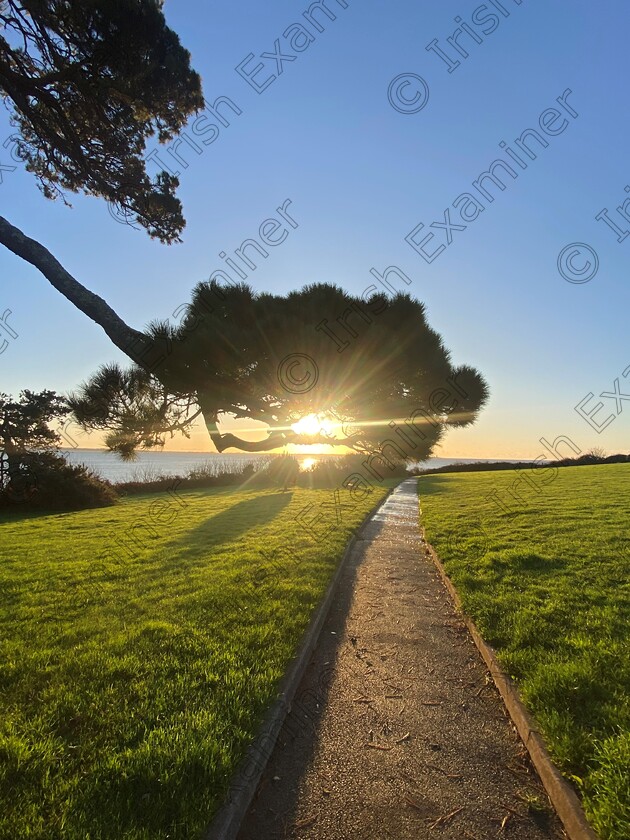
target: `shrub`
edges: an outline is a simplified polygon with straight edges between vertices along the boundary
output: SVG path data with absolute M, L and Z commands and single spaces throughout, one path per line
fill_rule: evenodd
M 118 496 L 110 482 L 104 480 L 84 465 L 71 465 L 61 456 L 49 451 L 35 453 L 27 453 L 21 456 L 19 468 L 13 471 L 9 483 L 0 493 L 0 507 L 12 507 L 19 505 L 26 509 L 57 510 L 74 510 L 111 505 L 117 501 Z
M 297 457 L 292 455 L 279 455 L 271 460 L 264 468 L 254 473 L 247 481 L 248 487 L 254 488 L 263 487 L 281 487 L 285 489 L 291 486 L 297 486 L 300 475 L 299 463 Z
M 116 484 L 116 490 L 123 495 L 128 495 L 160 492 L 164 492 L 175 487 L 179 489 L 190 489 L 225 486 L 237 486 L 247 481 L 256 472 L 256 466 L 250 463 L 235 472 L 225 471 L 216 472 L 212 467 L 208 468 L 204 466 L 190 470 L 186 476 L 174 475 L 163 475 L 150 480 L 135 480 Z

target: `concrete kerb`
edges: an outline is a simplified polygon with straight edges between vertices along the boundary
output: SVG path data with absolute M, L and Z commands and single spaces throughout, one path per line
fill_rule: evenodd
M 308 665 L 331 607 L 340 578 L 367 524 L 396 488 L 392 487 L 367 515 L 355 534 L 351 537 L 320 604 L 315 611 L 309 623 L 299 650 L 289 667 L 281 683 L 278 697 L 265 717 L 259 734 L 249 749 L 247 755 L 233 778 L 226 801 L 220 809 L 204 835 L 204 840 L 236 840 L 239 831 L 273 751 L 284 722 L 291 709 L 291 705 Z
M 598 836 L 589 825 L 578 796 L 553 763 L 548 751 L 532 717 L 523 704 L 515 684 L 503 671 L 492 648 L 485 643 L 472 619 L 465 613 L 460 598 L 433 547 L 428 542 L 423 528 L 420 529 L 429 554 L 456 607 L 468 629 L 504 702 L 508 712 L 527 750 L 552 804 L 558 815 L 570 840 L 599 840 Z

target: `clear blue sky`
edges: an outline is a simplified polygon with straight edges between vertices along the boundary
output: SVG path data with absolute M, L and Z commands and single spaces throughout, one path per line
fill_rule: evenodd
M 535 457 L 544 452 L 538 439 L 567 435 L 583 450 L 629 451 L 630 401 L 606 397 L 584 404 L 585 413 L 604 403 L 594 421 L 609 424 L 599 433 L 573 409 L 590 392 L 630 392 L 628 333 L 630 235 L 623 242 L 595 215 L 606 207 L 619 226 L 630 227 L 615 210 L 629 196 L 627 54 L 630 8 L 620 0 L 600 4 L 576 0 L 417 3 L 406 0 L 327 2 L 337 20 L 318 17 L 326 31 L 318 32 L 302 15 L 311 2 L 171 2 L 164 6 L 169 24 L 179 33 L 203 79 L 206 101 L 228 96 L 243 112 L 239 117 L 222 108 L 230 123 L 213 142 L 196 150 L 184 145 L 180 193 L 188 222 L 182 245 L 167 247 L 114 220 L 101 200 L 69 195 L 73 209 L 43 199 L 28 173 L 1 171 L 0 212 L 29 235 L 43 242 L 79 280 L 106 299 L 129 323 L 140 328 L 153 318 L 171 318 L 194 284 L 224 265 L 219 252 L 232 252 L 287 200 L 298 225 L 248 277 L 254 288 L 281 293 L 314 281 L 335 282 L 356 293 L 371 285 L 370 270 L 397 266 L 413 281 L 408 290 L 427 304 L 430 323 L 441 332 L 457 363 L 475 364 L 491 383 L 492 399 L 474 428 L 450 433 L 440 454 L 451 457 Z M 57 293 L 37 271 L 0 248 L 0 315 L 10 308 L 9 324 L 19 337 L 0 331 L 0 388 L 15 394 L 20 388 L 70 390 L 104 362 L 123 358 L 98 328 Z M 531 141 L 536 160 L 524 156 L 526 170 L 512 162 L 517 179 L 497 170 L 507 185 L 504 192 L 485 181 L 494 199 L 465 230 L 452 230 L 452 243 L 429 263 L 404 238 L 422 222 L 427 254 L 447 240 L 444 228 L 429 228 L 450 208 L 451 222 L 463 225 L 454 201 L 465 191 L 478 196 L 471 183 L 498 157 L 510 162 L 499 142 L 513 143 L 529 127 L 545 138 L 546 149 Z M 284 55 L 296 55 L 261 94 L 234 70 L 250 54 L 273 53 L 276 38 Z M 557 270 L 558 255 L 566 245 L 586 242 L 599 254 L 599 272 L 587 283 L 567 282 Z M 430 92 L 427 104 L 417 113 L 400 113 L 387 100 L 392 79 L 410 73 L 423 77 Z M 300 20 L 316 39 L 300 52 L 290 47 L 283 33 Z M 550 132 L 544 135 L 538 120 L 568 88 L 567 109 L 543 118 Z M 461 64 L 450 73 L 444 60 L 425 47 L 433 41 Z M 447 39 L 457 30 L 456 16 L 472 29 L 452 38 L 469 57 L 465 59 Z M 583 269 L 586 255 L 568 253 L 565 271 Z M 261 85 L 277 64 L 268 58 L 255 79 Z M 397 89 L 401 109 L 415 92 L 411 85 Z M 0 141 L 11 133 L 6 115 L 1 114 Z M 0 165 L 11 165 L 10 149 L 0 148 Z M 202 435 L 192 447 L 211 447 Z M 261 59 L 256 58 L 243 69 L 250 72 Z

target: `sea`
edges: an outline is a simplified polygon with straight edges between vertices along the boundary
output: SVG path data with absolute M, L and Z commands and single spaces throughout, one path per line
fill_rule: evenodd
M 186 476 L 191 470 L 201 468 L 208 469 L 214 474 L 226 471 L 240 471 L 248 464 L 263 466 L 272 456 L 268 454 L 253 454 L 237 453 L 223 454 L 203 452 L 139 451 L 136 460 L 129 462 L 122 461 L 119 456 L 106 450 L 81 448 L 69 449 L 61 449 L 61 452 L 71 464 L 84 464 L 112 483 L 120 483 L 134 481 L 150 481 L 161 477 L 176 476 Z M 435 457 L 422 463 L 423 468 L 434 468 L 459 463 L 468 463 L 494 460 L 498 459 L 475 459 L 467 458 L 451 459 Z M 334 455 L 301 455 L 297 456 L 302 468 L 309 468 L 320 460 L 339 457 Z

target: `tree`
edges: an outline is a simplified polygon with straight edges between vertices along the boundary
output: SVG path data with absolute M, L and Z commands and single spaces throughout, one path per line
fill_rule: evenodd
M 179 325 L 152 323 L 149 336 L 164 350 L 152 372 L 137 365 L 125 371 L 115 364 L 101 368 L 69 401 L 76 417 L 85 427 L 109 430 L 107 445 L 125 457 L 132 457 L 137 447 L 161 446 L 167 434 L 188 433 L 194 420 L 202 414 L 211 438 L 219 453 L 231 447 L 251 452 L 265 451 L 291 443 L 342 445 L 365 454 L 380 450 L 386 440 L 393 460 L 426 459 L 447 428 L 472 424 L 489 394 L 483 376 L 468 366 L 455 367 L 439 335 L 427 324 L 424 305 L 406 295 L 374 295 L 366 302 L 330 284 L 310 285 L 285 297 L 255 293 L 246 284 L 227 287 L 201 282 L 195 289 L 185 317 Z M 256 442 L 220 432 L 218 422 L 223 413 L 267 424 L 267 437 Z
M 200 78 L 190 67 L 190 56 L 166 24 L 159 0 L 87 0 L 71 4 L 62 0 L 0 0 L 0 92 L 11 109 L 12 123 L 20 133 L 15 147 L 47 198 L 64 197 L 66 191 L 103 197 L 124 207 L 150 235 L 167 244 L 178 240 L 185 223 L 180 202 L 174 194 L 179 180 L 163 170 L 152 181 L 147 174 L 143 154 L 148 138 L 156 134 L 159 142 L 167 142 L 179 132 L 191 114 L 203 107 Z M 0 216 L 0 243 L 40 270 L 56 289 L 103 329 L 116 346 L 134 360 L 139 360 L 149 347 L 146 335 L 128 326 L 106 303 L 71 276 L 47 249 Z
M 0 444 L 2 467 L 0 471 L 0 488 L 9 492 L 11 484 L 21 484 L 24 460 L 29 453 L 55 450 L 61 442 L 59 435 L 48 426 L 50 422 L 61 419 L 69 413 L 69 408 L 65 400 L 53 391 L 47 390 L 37 393 L 27 390 L 22 390 L 17 401 L 5 394 L 0 393 Z
M 0 243 L 39 269 L 54 287 L 105 331 L 109 338 L 135 365 L 126 371 L 115 365 L 101 369 L 72 401 L 77 417 L 86 425 L 109 429 L 109 446 L 129 458 L 138 446 L 158 446 L 167 434 L 188 433 L 192 422 L 200 413 L 219 452 L 231 447 L 260 452 L 291 442 L 332 442 L 340 442 L 358 451 L 368 451 L 392 431 L 399 452 L 413 440 L 416 457 L 429 453 L 447 426 L 470 424 L 488 396 L 481 374 L 468 367 L 454 368 L 439 336 L 426 325 L 423 305 L 404 295 L 389 301 L 378 295 L 366 303 L 328 285 L 313 286 L 284 298 L 254 294 L 246 286 L 224 289 L 208 283 L 195 287 L 189 315 L 178 327 L 154 322 L 144 332 L 130 327 L 106 302 L 73 278 L 47 249 L 0 216 Z M 199 77 L 190 67 L 190 56 L 164 21 L 160 0 L 86 0 L 80 4 L 55 0 L 0 0 L 0 91 L 13 108 L 13 122 L 20 133 L 17 149 L 48 199 L 63 196 L 65 190 L 99 196 L 122 205 L 151 235 L 166 243 L 177 241 L 185 222 L 175 192 L 178 181 L 164 171 L 151 182 L 142 157 L 147 138 L 156 133 L 161 143 L 170 140 L 203 103 Z M 269 424 L 267 439 L 254 444 L 233 434 L 221 434 L 216 423 L 223 412 Z M 292 426 L 302 415 L 327 413 L 328 430 L 301 436 Z M 351 319 L 340 348 L 331 333 L 313 325 Z
M 82 191 L 124 205 L 152 235 L 167 243 L 176 239 L 184 226 L 181 204 L 174 194 L 178 180 L 164 171 L 152 182 L 148 177 L 142 156 L 147 139 L 156 133 L 160 142 L 167 142 L 182 128 L 190 114 L 203 106 L 199 76 L 189 67 L 189 53 L 181 47 L 178 36 L 166 26 L 158 0 L 88 0 L 79 4 L 55 0 L 1 0 L 0 17 L 5 36 L 0 36 L 0 84 L 5 100 L 13 101 L 13 122 L 20 133 L 16 151 L 36 177 L 46 198 L 63 196 L 63 190 Z
M 0 507 L 18 504 L 31 508 L 54 510 L 73 510 L 113 504 L 117 501 L 117 495 L 112 486 L 83 464 L 70 464 L 57 450 L 61 442 L 60 436 L 48 425 L 66 416 L 70 410 L 65 400 L 48 389 L 39 393 L 23 389 L 18 400 L 0 393 Z

